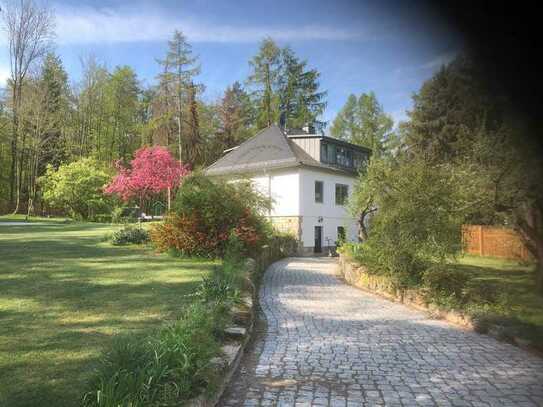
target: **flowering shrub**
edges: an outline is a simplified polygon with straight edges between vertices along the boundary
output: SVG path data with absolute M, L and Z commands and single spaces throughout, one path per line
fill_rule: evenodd
M 163 223 L 155 226 L 151 230 L 151 238 L 158 250 L 163 251 L 173 250 L 183 255 L 210 256 L 223 256 L 231 233 L 235 235 L 241 243 L 243 252 L 252 252 L 258 249 L 264 243 L 268 225 L 264 219 L 259 214 L 267 206 L 267 200 L 259 194 L 253 191 L 251 185 L 245 182 L 233 183 L 215 182 L 201 175 L 193 175 L 185 180 L 178 192 L 176 199 L 174 212 L 167 217 Z

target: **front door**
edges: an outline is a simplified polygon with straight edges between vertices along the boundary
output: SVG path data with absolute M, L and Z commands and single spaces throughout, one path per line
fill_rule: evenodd
M 322 251 L 322 226 L 315 226 L 315 239 L 314 252 L 317 253 L 321 253 Z

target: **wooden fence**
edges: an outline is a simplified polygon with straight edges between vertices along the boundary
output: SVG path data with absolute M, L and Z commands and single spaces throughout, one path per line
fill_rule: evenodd
M 519 234 L 514 230 L 502 227 L 474 225 L 464 225 L 462 228 L 462 237 L 464 253 L 483 256 L 498 257 L 523 261 L 528 261 L 533 259 L 531 254 L 526 247 Z

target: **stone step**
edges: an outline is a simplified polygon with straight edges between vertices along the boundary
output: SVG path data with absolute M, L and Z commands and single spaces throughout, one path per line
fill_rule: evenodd
M 245 328 L 241 326 L 232 326 L 228 327 L 224 330 L 225 334 L 229 337 L 236 338 L 241 338 L 245 336 L 247 332 L 246 328 Z

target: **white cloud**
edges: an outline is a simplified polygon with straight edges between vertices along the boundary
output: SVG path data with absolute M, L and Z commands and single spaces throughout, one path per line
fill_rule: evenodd
M 132 42 L 149 41 L 161 41 L 171 37 L 172 32 L 176 29 L 181 29 L 191 42 L 253 42 L 261 40 L 264 36 L 270 36 L 277 40 L 343 40 L 363 37 L 362 33 L 344 29 L 315 25 L 308 25 L 296 27 L 271 27 L 249 26 L 242 27 L 207 23 L 190 18 L 180 18 L 155 10 L 147 10 L 143 8 L 133 9 L 112 9 L 85 7 L 74 7 L 68 8 L 64 6 L 55 8 L 57 41 L 61 44 Z

